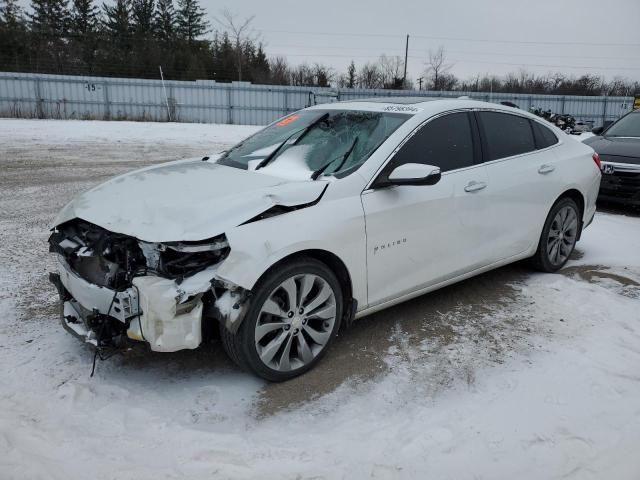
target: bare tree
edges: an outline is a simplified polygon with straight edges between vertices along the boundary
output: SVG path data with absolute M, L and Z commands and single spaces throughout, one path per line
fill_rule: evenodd
M 430 50 L 428 59 L 426 73 L 425 71 L 426 76 L 432 80 L 432 90 L 443 90 L 442 80 L 443 74 L 447 73 L 451 69 L 452 65 L 446 63 L 446 54 L 444 47 L 440 46 L 435 52 Z
M 382 75 L 380 71 L 380 67 L 374 63 L 367 63 L 362 66 L 358 75 L 358 82 L 360 87 L 363 88 L 373 89 L 374 88 L 382 88 Z
M 251 24 L 255 16 L 246 17 L 243 19 L 239 19 L 226 8 L 220 12 L 220 18 L 214 17 L 214 19 L 228 34 L 231 38 L 234 46 L 236 57 L 236 66 L 238 74 L 238 81 L 242 81 L 243 46 L 248 43 L 254 43 L 258 41 L 258 36 L 252 29 Z
M 314 74 L 312 68 L 308 64 L 304 63 L 291 68 L 291 72 L 290 76 L 291 80 L 291 84 L 295 86 L 314 86 Z
M 447 72 L 443 72 L 439 77 L 439 90 L 450 91 L 455 90 L 458 85 L 459 81 L 455 75 L 451 73 Z
M 270 79 L 271 83 L 278 85 L 289 85 L 291 82 L 291 74 L 289 66 L 286 58 L 280 56 L 269 59 L 270 73 Z
M 404 62 L 402 58 L 398 56 L 389 57 L 383 54 L 378 60 L 379 68 L 384 89 L 387 88 L 399 89 L 403 88 L 403 76 Z
M 549 87 L 550 91 L 558 91 L 566 81 L 565 75 L 561 73 L 557 72 L 549 76 Z
M 333 72 L 330 68 L 326 66 L 321 64 L 315 63 L 313 67 L 313 72 L 314 82 L 315 86 L 324 87 L 330 86 L 330 83 L 334 76 Z

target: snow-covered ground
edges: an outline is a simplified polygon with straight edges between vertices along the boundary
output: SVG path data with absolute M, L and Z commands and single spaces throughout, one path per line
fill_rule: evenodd
M 0 137 L 4 142 L 8 141 L 50 145 L 67 145 L 79 142 L 83 143 L 98 142 L 125 143 L 133 142 L 151 144 L 155 142 L 171 144 L 190 145 L 209 145 L 219 143 L 227 145 L 238 141 L 256 131 L 260 127 L 229 125 L 216 125 L 214 129 L 210 124 L 185 123 L 179 124 L 173 123 L 117 121 L 107 122 L 103 121 L 79 120 L 52 121 L 4 119 L 0 117 Z
M 254 127 L 172 124 L 0 120 L 0 401 L 0 479 L 226 479 L 423 478 L 446 479 L 639 479 L 640 471 L 640 217 L 601 212 L 586 231 L 573 259 L 560 275 L 536 274 L 519 265 L 501 269 L 364 319 L 338 337 L 333 349 L 314 371 L 289 383 L 268 385 L 235 369 L 213 343 L 190 353 L 162 354 L 135 352 L 98 364 L 96 376 L 89 378 L 92 353 L 59 327 L 54 290 L 45 280 L 52 263 L 46 251 L 47 226 L 58 209 L 75 193 L 126 169 L 160 160 L 213 153 L 255 131 Z

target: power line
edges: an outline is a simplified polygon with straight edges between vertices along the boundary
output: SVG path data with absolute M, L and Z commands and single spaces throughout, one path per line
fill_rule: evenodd
M 592 56 L 588 55 L 561 55 L 539 54 L 528 54 L 517 52 L 501 52 L 479 51 L 460 51 L 447 49 L 445 53 L 461 54 L 466 55 L 480 55 L 503 56 L 512 56 L 538 58 L 560 58 L 571 59 L 575 58 L 586 59 L 609 60 L 614 60 L 637 61 L 637 57 Z M 353 47 L 318 45 L 266 45 L 271 48 L 276 48 L 317 49 L 338 50 L 342 51 L 349 50 L 376 51 L 381 52 L 374 56 L 388 55 L 400 57 L 400 55 L 393 53 L 389 53 L 390 48 L 388 46 L 382 47 Z M 354 56 L 364 56 L 355 52 Z
M 539 64 L 512 63 L 508 62 L 489 62 L 485 61 L 463 60 L 458 60 L 461 62 L 470 63 L 503 65 L 512 66 L 535 67 L 560 68 L 579 69 L 604 70 L 636 70 L 640 71 L 640 67 L 612 67 L 590 66 L 581 66 L 561 65 Z
M 258 29 L 262 32 L 271 33 L 280 33 L 302 35 L 311 35 L 334 36 L 357 37 L 375 37 L 398 38 L 403 38 L 405 34 L 391 34 L 369 33 L 348 33 L 326 32 L 310 32 L 278 30 L 270 30 Z
M 523 45 L 551 45 L 555 46 L 558 45 L 597 46 L 633 47 L 640 47 L 640 43 L 633 44 L 631 43 L 616 43 L 594 42 L 575 42 L 559 41 L 555 42 L 549 41 L 529 41 L 507 40 L 476 39 L 472 38 L 437 37 L 416 35 L 417 38 L 421 38 L 435 40 L 460 41 L 494 43 L 516 44 Z
M 411 34 L 411 37 L 433 40 L 462 41 L 471 42 L 498 43 L 528 45 L 564 45 L 595 46 L 640 47 L 640 43 L 623 43 L 589 42 L 545 41 L 528 41 L 497 39 L 469 38 L 459 37 L 445 37 Z M 348 32 L 327 32 L 276 30 L 267 30 L 261 29 L 260 32 L 271 33 L 280 33 L 298 35 L 307 35 L 357 37 L 374 37 L 395 38 L 402 39 L 405 34 L 358 33 Z

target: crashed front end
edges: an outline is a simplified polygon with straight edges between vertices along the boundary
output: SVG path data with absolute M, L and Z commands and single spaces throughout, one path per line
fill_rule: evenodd
M 57 226 L 49 239 L 50 249 L 58 258 L 58 272 L 49 274 L 59 293 L 62 305 L 62 324 L 67 331 L 97 348 L 119 347 L 127 344 L 129 340 L 146 342 L 153 351 L 166 352 L 196 348 L 202 343 L 203 319 L 228 323 L 231 317 L 238 319 L 244 310 L 246 291 L 216 279 L 216 269 L 229 254 L 230 248 L 224 234 L 204 241 L 153 243 L 142 241 L 128 235 L 112 232 L 86 221 L 75 219 Z

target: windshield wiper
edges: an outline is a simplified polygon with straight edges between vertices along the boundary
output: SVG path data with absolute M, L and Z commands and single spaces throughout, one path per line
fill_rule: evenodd
M 356 137 L 352 144 L 343 156 L 341 161 L 338 165 L 334 171 L 335 172 L 339 171 L 347 160 L 357 144 L 359 140 L 359 137 Z M 312 180 L 316 180 L 336 159 L 333 159 L 312 173 L 311 178 Z
M 256 166 L 255 171 L 265 166 L 273 159 L 287 142 L 293 137 L 301 131 L 299 129 L 289 136 L 282 142 L 268 155 Z
M 255 170 L 265 167 L 269 162 L 275 158 L 280 151 L 288 142 L 292 138 L 297 134 L 300 133 L 299 137 L 296 140 L 295 144 L 301 140 L 311 129 L 320 123 L 328 118 L 329 113 L 327 112 L 311 123 L 306 127 L 304 129 L 296 131 L 288 137 L 282 142 L 266 157 L 256 166 Z

